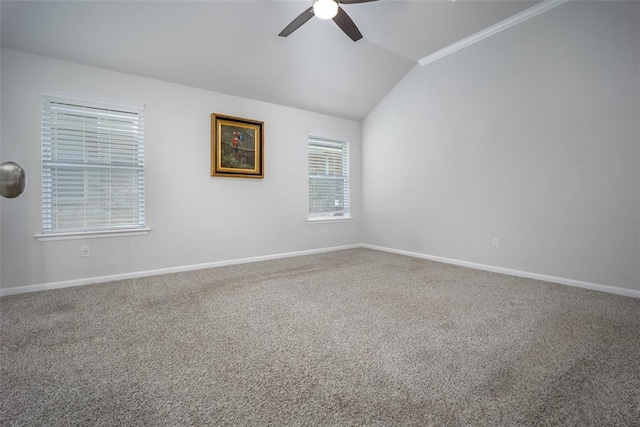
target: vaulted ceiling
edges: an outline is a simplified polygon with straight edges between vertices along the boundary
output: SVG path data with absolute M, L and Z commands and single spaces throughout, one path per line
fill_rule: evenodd
M 260 1 L 2 1 L 0 5 L 0 34 L 2 47 L 103 68 L 356 120 L 362 119 L 404 76 L 422 58 L 534 5 L 538 1 L 503 1 L 460 0 L 422 1 L 384 0 L 343 6 L 365 37 L 354 44 L 333 22 L 313 18 L 286 39 L 277 34 L 294 18 L 311 5 L 312 0 Z

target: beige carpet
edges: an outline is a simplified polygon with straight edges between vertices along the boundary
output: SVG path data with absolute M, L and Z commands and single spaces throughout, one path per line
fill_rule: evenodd
M 357 425 L 484 426 L 489 425 L 640 426 L 640 300 L 361 249 L 330 253 L 6 297 L 1 298 L 0 425 Z

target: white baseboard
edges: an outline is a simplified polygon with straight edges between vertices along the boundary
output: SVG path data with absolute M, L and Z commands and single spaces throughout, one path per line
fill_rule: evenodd
M 44 283 L 10 288 L 0 289 L 0 296 L 12 295 L 31 292 L 87 285 L 114 281 L 128 279 L 160 275 L 195 270 L 220 267 L 262 261 L 316 254 L 361 247 L 359 244 L 348 245 L 324 248 L 268 255 L 237 259 L 206 263 L 135 272 L 70 280 L 64 281 Z
M 565 285 L 625 296 L 640 298 L 640 291 L 629 289 L 563 278 L 499 267 L 458 260 L 390 248 L 367 244 L 361 244 L 360 247 L 387 252 L 419 258 L 481 270 L 504 274 L 513 276 L 533 279 Z
M 365 248 L 408 256 L 498 273 L 555 283 L 636 298 L 640 298 L 640 291 L 551 276 L 476 263 L 447 258 L 368 244 L 354 244 L 350 245 L 307 250 L 221 261 L 136 272 L 63 281 L 38 284 L 9 288 L 0 290 L 0 296 L 87 285 L 127 279 L 144 277 L 226 266 L 300 256 L 316 254 L 356 248 Z

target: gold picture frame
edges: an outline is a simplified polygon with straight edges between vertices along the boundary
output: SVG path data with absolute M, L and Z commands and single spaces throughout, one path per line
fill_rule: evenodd
M 211 176 L 251 178 L 264 178 L 264 122 L 212 113 L 211 118 Z

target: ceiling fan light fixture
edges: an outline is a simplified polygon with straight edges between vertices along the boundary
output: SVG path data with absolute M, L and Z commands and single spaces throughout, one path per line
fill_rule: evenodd
M 314 15 L 321 19 L 332 19 L 337 15 L 339 6 L 335 0 L 315 0 L 313 6 Z

